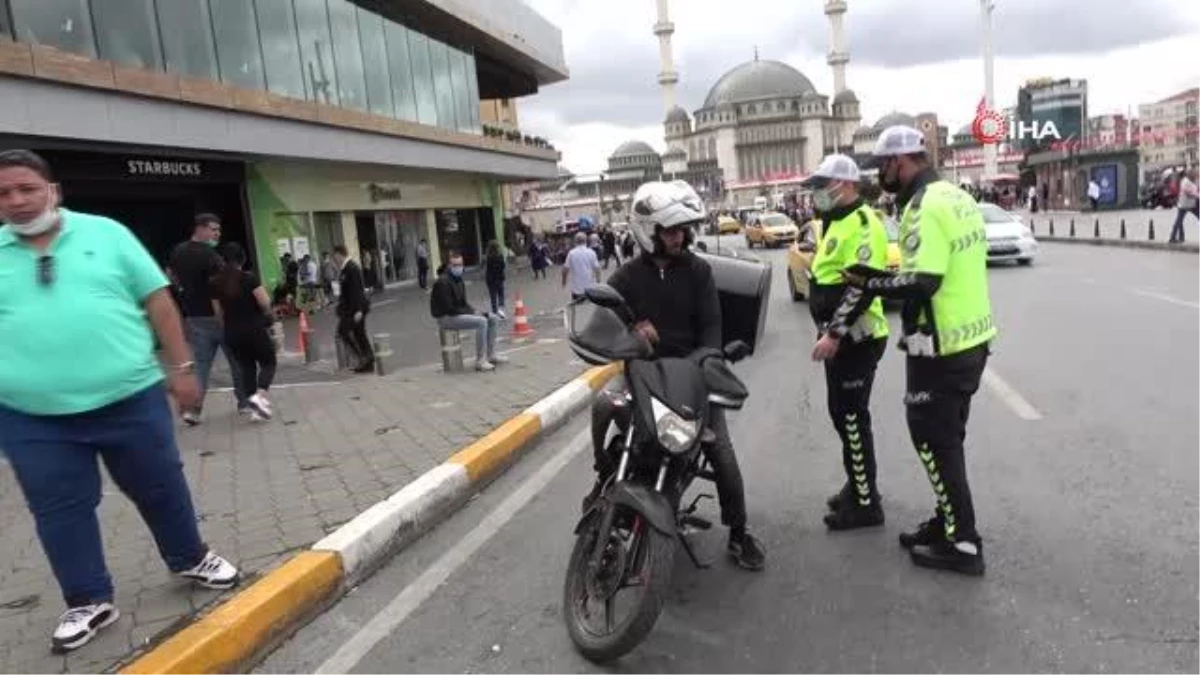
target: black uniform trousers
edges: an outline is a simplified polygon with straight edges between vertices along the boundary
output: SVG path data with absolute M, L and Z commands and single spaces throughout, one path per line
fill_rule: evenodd
M 863 507 L 878 505 L 878 491 L 876 485 L 876 461 L 871 416 L 869 406 L 877 365 L 886 349 L 886 338 L 870 339 L 855 343 L 844 337 L 835 356 L 824 362 L 829 416 L 842 442 L 843 462 L 848 482 L 851 486 L 856 505 Z
M 978 389 L 989 354 L 989 347 L 986 343 L 953 355 L 942 357 L 911 357 L 906 358 L 907 388 L 905 399 L 907 420 L 911 437 L 920 459 L 929 477 L 936 499 L 936 519 L 942 526 L 948 540 L 979 543 L 972 498 L 965 465 L 964 446 L 971 399 Z
M 374 354 L 366 328 L 366 321 L 368 312 L 363 311 L 362 321 L 355 321 L 352 314 L 339 314 L 336 330 L 337 334 L 354 354 L 358 361 L 359 367 L 374 360 Z

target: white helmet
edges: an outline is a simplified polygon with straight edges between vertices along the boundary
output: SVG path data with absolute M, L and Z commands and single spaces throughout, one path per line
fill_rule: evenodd
M 639 246 L 646 252 L 653 253 L 658 246 L 656 236 L 661 229 L 694 225 L 706 218 L 706 210 L 701 199 L 687 182 L 679 180 L 668 182 L 648 182 L 639 187 L 632 200 L 630 230 Z M 689 228 L 689 243 L 693 234 Z

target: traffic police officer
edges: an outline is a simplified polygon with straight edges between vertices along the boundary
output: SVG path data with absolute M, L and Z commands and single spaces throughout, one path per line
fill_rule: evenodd
M 845 530 L 884 524 L 884 515 L 876 486 L 876 464 L 869 403 L 877 364 L 885 349 L 888 328 L 880 299 L 846 284 L 841 273 L 856 264 L 882 272 L 886 266 L 887 236 L 881 220 L 859 195 L 860 170 L 854 161 L 845 155 L 835 154 L 827 156 L 803 185 L 813 191 L 813 201 L 822 223 L 822 234 L 810 271 L 810 310 L 820 335 L 813 351 L 813 359 L 824 361 L 829 415 L 842 443 L 843 463 L 847 478 L 844 487 L 827 501 L 830 511 L 823 519 L 830 530 Z
M 922 132 L 908 126 L 892 126 L 882 132 L 873 151 L 872 163 L 879 167 L 880 186 L 886 191 L 897 194 L 897 206 L 902 214 L 900 226 L 901 267 L 899 273 L 878 275 L 865 270 L 849 275 L 846 281 L 875 295 L 903 299 L 901 348 L 907 352 L 906 416 L 912 440 L 934 490 L 937 503 L 934 517 L 912 532 L 899 535 L 916 565 L 982 576 L 985 568 L 981 538 L 977 531 L 963 448 L 971 398 L 978 388 L 996 330 L 990 308 L 986 263 L 987 247 L 984 221 L 975 200 L 961 189 L 941 179 L 930 164 Z

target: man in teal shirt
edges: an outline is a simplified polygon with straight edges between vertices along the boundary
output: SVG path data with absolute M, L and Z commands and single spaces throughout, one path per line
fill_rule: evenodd
M 168 390 L 183 407 L 194 405 L 200 394 L 190 353 L 165 276 L 130 230 L 110 219 L 59 208 L 60 193 L 43 158 L 24 149 L 0 152 L 0 336 L 0 446 L 8 458 L 34 518 L 41 541 L 68 606 L 51 638 L 55 651 L 77 649 L 118 618 L 111 579 L 106 568 L 96 510 L 102 494 L 97 455 L 103 460 L 114 482 L 135 503 L 151 531 L 169 569 L 208 588 L 230 588 L 238 580 L 238 569 L 208 549 L 201 539 L 174 435 Z M 155 333 L 163 349 L 167 376 L 154 353 Z

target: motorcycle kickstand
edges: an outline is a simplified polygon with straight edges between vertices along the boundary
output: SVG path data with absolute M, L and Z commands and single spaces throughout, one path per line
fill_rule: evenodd
M 691 542 L 685 534 L 679 533 L 677 536 L 688 557 L 696 568 L 701 569 L 706 569 L 711 568 L 714 561 L 712 560 L 706 562 L 700 559 Z

